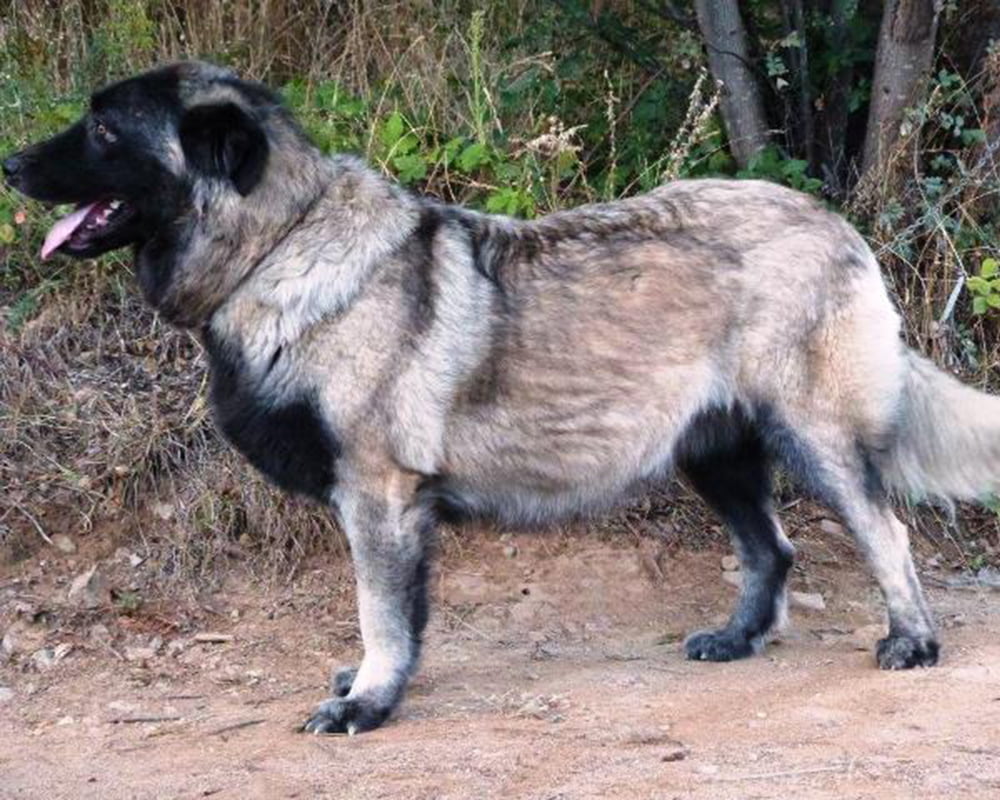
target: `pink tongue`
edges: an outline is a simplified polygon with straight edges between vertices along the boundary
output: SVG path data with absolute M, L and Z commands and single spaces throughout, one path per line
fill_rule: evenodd
M 41 251 L 41 258 L 45 260 L 68 239 L 83 222 L 87 215 L 97 204 L 96 202 L 79 208 L 56 222 L 45 238 Z

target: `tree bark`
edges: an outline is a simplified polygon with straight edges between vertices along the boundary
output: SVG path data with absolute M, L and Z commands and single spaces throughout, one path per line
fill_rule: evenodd
M 819 168 L 826 183 L 827 189 L 834 197 L 843 197 L 848 185 L 849 169 L 847 150 L 847 140 L 850 109 L 850 93 L 855 71 L 853 65 L 849 59 L 841 55 L 836 62 L 839 66 L 828 78 L 823 89 L 823 102 L 817 116 L 817 141 Z M 830 27 L 826 45 L 832 53 L 843 54 L 849 50 L 849 26 L 858 10 L 851 0 L 829 0 L 820 9 L 829 16 Z
M 869 114 L 862 163 L 863 174 L 883 166 L 899 136 L 905 110 L 918 100 L 925 86 L 933 62 L 934 48 L 939 18 L 943 0 L 887 0 L 880 29 Z
M 751 64 L 745 29 L 740 14 L 737 0 L 695 0 L 699 26 L 707 48 L 710 68 L 714 78 L 722 84 L 720 107 L 728 135 L 731 152 L 741 168 L 745 168 L 755 154 L 768 144 L 768 128 L 762 97 Z
M 781 0 L 785 36 L 797 34 L 800 40 L 800 44 L 786 49 L 793 86 L 796 94 L 797 109 L 790 127 L 792 150 L 806 160 L 811 168 L 817 167 L 814 116 L 810 85 L 809 56 L 803 0 Z

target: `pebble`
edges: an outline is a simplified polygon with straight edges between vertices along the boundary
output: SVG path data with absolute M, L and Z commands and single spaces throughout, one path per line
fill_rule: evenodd
M 23 620 L 18 620 L 6 631 L 0 643 L 0 657 L 8 658 L 20 654 L 32 652 L 42 646 L 46 635 L 44 630 L 39 626 L 31 625 Z
M 166 646 L 166 655 L 172 658 L 176 657 L 182 653 L 186 648 L 188 643 L 184 638 L 177 638 L 168 642 Z
M 518 550 L 517 546 L 510 544 L 504 546 L 503 551 L 504 556 L 508 558 L 515 558 L 518 554 Z
M 721 563 L 722 569 L 727 572 L 739 571 L 740 565 L 738 558 L 734 555 L 730 555 L 722 556 Z
M 18 640 L 14 630 L 13 629 L 6 631 L 0 642 L 0 654 L 8 657 L 13 655 L 17 652 L 18 646 Z
M 175 508 L 173 504 L 162 502 L 156 502 L 151 507 L 152 513 L 158 518 L 163 521 L 169 521 L 175 516 Z
M 71 538 L 64 534 L 56 534 L 51 537 L 53 545 L 60 551 L 68 555 L 75 553 L 77 551 L 77 547 Z
M 738 588 L 742 587 L 742 572 L 738 570 L 734 571 L 725 571 L 721 574 L 724 581 Z
M 73 644 L 64 641 L 56 646 L 53 651 L 54 660 L 57 663 L 64 659 L 74 648 Z
M 111 633 L 107 626 L 101 623 L 96 623 L 88 630 L 88 636 L 94 643 L 105 643 L 110 641 L 112 637 Z
M 42 671 L 48 670 L 56 663 L 54 651 L 50 648 L 41 648 L 32 653 L 30 659 L 31 663 L 37 670 Z
M 811 593 L 795 591 L 791 591 L 789 594 L 790 601 L 793 606 L 809 610 L 822 611 L 826 609 L 826 603 L 823 595 L 816 593 Z
M 203 632 L 194 634 L 193 641 L 197 643 L 228 643 L 234 640 L 234 635 L 211 632 Z
M 74 578 L 67 595 L 68 602 L 76 607 L 84 609 L 93 609 L 98 607 L 102 604 L 105 587 L 103 578 L 95 565 L 90 569 Z
M 835 535 L 844 534 L 844 527 L 838 522 L 830 519 L 823 519 L 820 524 L 821 531 L 828 534 Z
M 126 660 L 130 661 L 143 663 L 152 660 L 156 656 L 158 648 L 151 646 L 127 646 L 123 649 Z

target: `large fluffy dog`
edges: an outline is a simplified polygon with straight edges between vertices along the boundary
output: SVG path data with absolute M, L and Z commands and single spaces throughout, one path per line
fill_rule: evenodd
M 893 669 L 935 664 L 939 645 L 910 556 L 906 531 L 887 504 L 887 492 L 967 498 L 1000 488 L 1000 400 L 964 387 L 906 348 L 873 255 L 853 228 L 806 196 L 764 182 L 678 181 L 636 199 L 554 214 L 532 223 L 487 216 L 409 195 L 352 158 L 326 158 L 309 143 L 272 93 L 209 64 L 181 63 L 144 74 L 96 92 L 85 117 L 69 129 L 4 161 L 8 183 L 40 201 L 80 204 L 49 233 L 43 251 L 85 257 L 133 244 L 139 283 L 148 301 L 176 325 L 200 331 L 212 363 L 212 397 L 219 427 L 256 467 L 282 488 L 312 496 L 336 509 L 354 554 L 365 653 L 359 668 L 338 674 L 333 693 L 304 724 L 307 731 L 361 731 L 379 726 L 399 701 L 414 669 L 427 616 L 428 538 L 439 514 L 480 515 L 533 524 L 606 506 L 628 490 L 679 468 L 730 526 L 746 576 L 736 610 L 726 627 L 692 634 L 685 645 L 691 659 L 728 660 L 753 654 L 783 614 L 786 577 L 794 554 L 771 507 L 770 473 L 778 461 L 841 514 L 870 562 L 888 605 L 889 631 L 876 650 L 880 667 Z

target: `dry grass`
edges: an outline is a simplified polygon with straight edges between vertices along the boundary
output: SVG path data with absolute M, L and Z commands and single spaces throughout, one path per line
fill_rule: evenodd
M 121 268 L 110 273 L 80 271 L 57 289 L 42 312 L 17 333 L 0 327 L 0 480 L 0 544 L 14 560 L 34 552 L 50 532 L 68 533 L 74 539 L 97 530 L 121 543 L 141 543 L 145 555 L 161 563 L 163 575 L 210 578 L 220 558 L 239 557 L 261 572 L 279 575 L 291 570 L 299 557 L 324 539 L 336 548 L 344 546 L 326 512 L 282 496 L 262 483 L 221 441 L 210 420 L 205 400 L 206 369 L 200 346 L 193 337 L 168 328 L 143 306 Z

